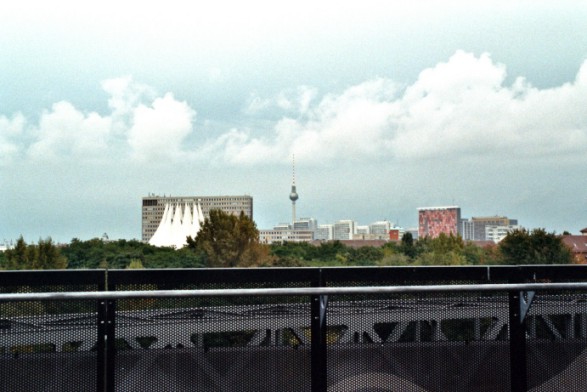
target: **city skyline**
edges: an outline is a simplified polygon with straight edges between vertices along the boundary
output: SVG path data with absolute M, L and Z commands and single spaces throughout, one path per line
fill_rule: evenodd
M 204 6 L 175 1 L 138 7 L 109 1 L 92 4 L 58 0 L 47 4 L 26 0 L 0 6 L 0 240 L 24 237 L 28 242 L 51 236 L 57 242 L 99 237 L 108 232 L 109 238 L 140 238 L 140 197 L 149 193 L 181 195 L 251 195 L 255 201 L 254 219 L 260 229 L 291 220 L 291 156 L 296 155 L 297 216 L 312 216 L 326 223 L 345 218 L 367 223 L 386 219 L 406 228 L 417 226 L 417 207 L 460 204 L 465 216 L 514 215 L 525 227 L 576 233 L 587 225 L 587 110 L 587 2 L 564 0 L 559 2 L 490 0 L 481 5 L 463 1 L 379 2 L 298 2 L 286 5 L 254 0 L 245 4 L 225 0 Z

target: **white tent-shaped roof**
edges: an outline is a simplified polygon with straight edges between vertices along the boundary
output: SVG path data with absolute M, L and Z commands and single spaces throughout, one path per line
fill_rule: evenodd
M 153 237 L 149 240 L 149 244 L 156 246 L 161 246 L 174 247 L 178 249 L 186 245 L 188 236 L 195 238 L 201 227 L 201 224 L 204 220 L 200 204 L 189 205 L 187 202 L 183 207 L 179 204 L 175 205 L 170 204 L 166 204 L 162 219 Z

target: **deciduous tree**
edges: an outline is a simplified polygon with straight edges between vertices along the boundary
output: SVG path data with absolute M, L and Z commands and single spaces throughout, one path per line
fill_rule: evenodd
M 542 229 L 534 229 L 531 232 L 525 229 L 517 229 L 507 234 L 505 238 L 499 243 L 499 249 L 501 257 L 501 261 L 505 264 L 568 264 L 572 263 L 572 255 L 570 251 L 563 242 L 561 237 L 553 233 L 549 233 Z
M 259 233 L 254 222 L 242 212 L 237 216 L 225 212 L 215 209 L 210 211 L 195 239 L 187 237 L 188 248 L 205 254 L 209 267 L 225 267 L 269 265 L 271 257 L 267 249 L 259 243 Z

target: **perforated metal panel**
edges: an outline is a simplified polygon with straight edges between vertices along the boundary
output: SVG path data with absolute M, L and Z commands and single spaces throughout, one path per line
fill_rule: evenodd
M 213 297 L 200 298 L 119 300 L 117 304 L 116 325 L 115 390 L 123 392 L 152 390 L 165 391 L 311 391 L 309 326 L 310 322 L 310 305 L 308 297 Z M 167 288 L 179 289 L 196 288 L 202 289 L 247 287 L 251 288 L 273 286 L 276 282 L 241 284 L 168 284 Z
M 536 293 L 526 320 L 527 336 L 527 352 L 528 386 L 533 392 L 582 391 L 587 391 L 587 294 L 579 292 L 567 292 L 563 293 Z
M 587 293 L 576 290 L 562 292 L 538 291 L 532 300 L 529 292 L 503 292 L 403 294 L 361 294 L 265 297 L 215 297 L 84 300 L 0 301 L 0 391 L 311 391 L 416 391 L 495 391 L 524 390 L 517 381 L 526 373 L 529 392 L 587 391 Z M 309 269 L 173 271 L 110 272 L 110 291 L 258 288 L 283 287 L 383 286 L 414 284 L 456 284 L 481 283 L 490 272 L 477 269 L 450 269 L 346 269 L 330 270 Z M 0 293 L 102 291 L 105 275 L 73 272 L 69 273 L 0 273 Z M 510 272 L 530 274 L 533 282 L 551 272 L 568 278 L 582 269 L 527 269 L 523 267 Z M 73 284 L 77 281 L 94 281 L 98 284 Z M 521 321 L 530 302 L 525 321 Z M 506 270 L 499 279 L 509 276 Z
M 96 350 L 97 332 L 96 301 L 38 301 L 26 302 L 0 303 L 0 391 L 96 391 L 97 373 L 97 354 Z
M 509 391 L 509 355 L 507 339 L 507 326 L 508 310 L 507 297 L 503 295 L 488 296 L 480 295 L 433 295 L 395 295 L 375 296 L 354 300 L 330 298 L 328 312 L 329 337 L 328 354 L 329 391 L 431 391 Z

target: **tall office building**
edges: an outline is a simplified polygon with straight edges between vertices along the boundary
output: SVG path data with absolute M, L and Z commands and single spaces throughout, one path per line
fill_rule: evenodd
M 317 229 L 318 225 L 317 220 L 314 218 L 300 218 L 294 222 L 293 227 L 296 230 L 305 230 L 314 231 Z
M 419 226 L 418 237 L 423 238 L 427 237 L 434 238 L 438 237 L 442 233 L 448 235 L 452 234 L 455 235 L 460 234 L 459 222 L 461 224 L 461 211 L 459 206 L 450 206 L 448 207 L 434 207 L 418 208 L 418 216 Z
M 323 241 L 332 240 L 333 238 L 333 224 L 321 224 L 323 225 L 318 225 L 317 229 L 316 229 L 314 238 L 317 240 L 325 240 Z
M 463 240 L 467 241 L 474 240 L 474 225 L 472 221 L 468 219 L 464 218 L 459 222 L 460 228 L 460 232 L 463 239 Z
M 485 240 L 489 241 L 493 241 L 494 243 L 498 243 L 504 238 L 512 231 L 521 228 L 517 225 L 485 225 Z
M 356 232 L 356 225 L 355 221 L 351 220 L 340 220 L 335 222 L 333 228 L 333 240 L 349 240 L 353 239 L 353 236 Z
M 370 227 L 367 225 L 356 225 L 355 228 L 355 234 L 363 236 L 363 237 L 370 234 Z
M 369 225 L 369 231 L 371 234 L 384 235 L 388 235 L 391 228 L 391 222 L 387 221 L 377 221 L 379 222 L 374 222 Z
M 517 220 L 513 220 L 506 217 L 495 216 L 491 217 L 472 217 L 471 220 L 473 227 L 474 240 L 490 240 L 486 234 L 486 228 L 489 226 L 498 226 L 502 227 L 513 226 L 517 225 Z M 497 234 L 494 234 L 491 239 L 497 238 Z
M 142 198 L 142 242 L 148 242 L 156 232 L 163 218 L 167 206 L 180 206 L 191 205 L 200 206 L 203 218 L 208 218 L 210 210 L 214 209 L 218 209 L 231 214 L 238 215 L 242 212 L 253 220 L 253 198 L 247 195 L 237 196 L 185 196 L 179 197 L 150 195 Z
M 484 241 L 489 240 L 497 242 L 503 238 L 507 232 L 519 227 L 517 219 L 510 219 L 504 216 L 492 216 L 490 217 L 474 217 L 469 220 L 467 219 L 462 219 L 460 225 L 460 233 L 464 240 Z

